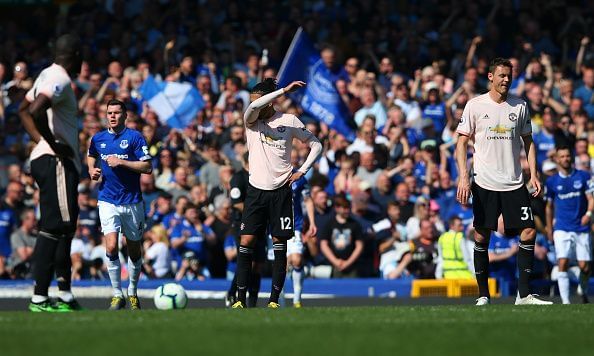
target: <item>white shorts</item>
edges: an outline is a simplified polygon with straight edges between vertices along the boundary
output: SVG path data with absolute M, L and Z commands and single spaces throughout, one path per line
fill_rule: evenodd
M 590 236 L 588 232 L 581 233 L 575 232 L 571 232 L 556 230 L 553 235 L 556 257 L 557 259 L 566 258 L 570 258 L 575 255 L 578 261 L 591 261 L 591 249 Z
M 287 241 L 287 256 L 294 254 L 303 254 L 304 247 L 303 244 L 302 239 L 302 235 L 301 231 L 295 230 L 294 233 L 294 237 Z
M 128 239 L 134 241 L 141 241 L 145 225 L 145 216 L 144 205 L 142 201 L 136 204 L 120 205 L 116 205 L 103 201 L 99 201 L 98 204 L 102 233 L 105 234 L 116 232 L 123 234 Z

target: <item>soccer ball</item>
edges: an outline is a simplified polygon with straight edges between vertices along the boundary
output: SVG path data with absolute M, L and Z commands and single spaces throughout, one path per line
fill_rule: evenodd
M 187 297 L 186 293 L 184 289 L 181 285 L 174 283 L 167 283 L 157 288 L 155 292 L 154 299 L 154 303 L 157 309 L 161 310 L 184 309 L 187 304 Z

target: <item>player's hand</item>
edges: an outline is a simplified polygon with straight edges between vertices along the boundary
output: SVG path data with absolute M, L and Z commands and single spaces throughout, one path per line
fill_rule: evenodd
M 89 174 L 91 179 L 96 181 L 97 180 L 100 178 L 101 174 L 101 169 L 99 168 L 93 168 L 89 170 Z
M 582 38 L 580 44 L 582 45 L 580 46 L 585 46 L 589 44 L 590 40 L 590 38 L 586 36 Z
M 470 184 L 469 180 L 462 177 L 459 178 L 459 179 L 457 191 L 457 201 L 461 204 L 466 206 L 471 195 L 471 191 Z
M 289 179 L 289 183 L 291 184 L 300 179 L 303 175 L 303 174 L 304 173 L 297 171 L 293 173 Z
M 284 88 L 283 89 L 284 93 L 290 93 L 295 91 L 305 86 L 306 84 L 305 82 L 301 81 L 294 81 L 288 85 Z
M 591 220 L 591 217 L 585 214 L 585 215 L 582 216 L 581 221 L 581 225 L 583 225 L 584 226 L 589 224 Z
M 307 234 L 309 237 L 313 237 L 316 236 L 317 232 L 317 228 L 315 224 L 310 224 Z
M 71 147 L 68 145 L 64 143 L 57 141 L 50 145 L 52 149 L 56 155 L 60 158 L 72 158 L 74 157 L 74 153 Z
M 122 160 L 118 158 L 115 156 L 108 156 L 106 160 L 107 163 L 109 167 L 113 168 L 117 167 L 122 164 L 121 163 Z
M 530 183 L 534 189 L 534 190 L 532 193 L 532 197 L 536 197 L 540 194 L 542 187 L 541 189 L 541 184 L 539 178 L 538 180 L 538 176 L 535 175 L 530 178 Z

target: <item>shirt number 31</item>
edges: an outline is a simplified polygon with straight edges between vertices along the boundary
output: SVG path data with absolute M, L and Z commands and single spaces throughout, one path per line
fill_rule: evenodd
M 529 220 L 533 220 L 533 216 L 531 207 L 521 207 L 522 213 L 521 220 L 524 221 Z

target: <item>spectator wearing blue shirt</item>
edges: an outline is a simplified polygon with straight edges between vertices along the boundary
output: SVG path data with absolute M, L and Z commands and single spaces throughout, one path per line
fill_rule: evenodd
M 439 94 L 439 90 L 436 83 L 430 83 L 427 95 L 427 102 L 422 105 L 422 115 L 424 118 L 428 118 L 433 121 L 434 127 L 436 132 L 442 132 L 446 124 L 446 110 L 445 103 L 441 99 Z
M 321 58 L 328 72 L 328 78 L 334 83 L 340 79 L 350 83 L 350 78 L 344 67 L 337 65 L 336 58 L 336 52 L 334 48 L 330 46 L 326 46 L 320 51 Z
M 367 88 L 367 87 L 361 90 L 361 100 L 363 107 L 356 112 L 354 118 L 356 125 L 360 127 L 363 123 L 366 116 L 371 115 L 375 116 L 375 128 L 378 129 L 382 128 L 386 124 L 387 118 L 387 114 L 385 109 L 382 104 L 377 98 L 376 94 L 372 88 Z
M 594 68 L 590 68 L 583 69 L 583 85 L 574 91 L 574 97 L 581 99 L 585 110 L 591 120 L 594 119 Z
M 175 207 L 174 211 L 164 216 L 162 222 L 163 226 L 165 227 L 169 234 L 171 234 L 172 230 L 183 221 L 184 217 L 184 213 L 185 209 L 189 202 L 188 197 L 184 196 L 178 196 L 175 202 Z
M 178 270 L 175 278 L 179 280 L 185 277 L 203 279 L 210 276 L 206 263 L 207 259 L 207 243 L 214 243 L 216 238 L 214 232 L 200 220 L 198 208 L 191 203 L 186 206 L 184 213 L 184 219 L 181 224 L 175 226 L 171 234 L 171 239 L 172 259 L 178 264 Z
M 543 116 L 543 125 L 541 131 L 533 135 L 534 142 L 536 147 L 536 156 L 537 160 L 538 168 L 541 169 L 543 163 L 548 157 L 551 152 L 554 151 L 555 147 L 554 131 L 556 127 L 556 124 L 554 119 L 550 113 L 545 113 Z
M 233 234 L 229 234 L 225 239 L 224 244 L 224 250 L 225 256 L 227 260 L 227 264 L 226 279 L 230 281 L 233 280 L 236 271 L 237 265 L 237 247 L 236 238 Z
M 11 247 L 10 238 L 13 231 L 17 227 L 17 222 L 16 215 L 13 209 L 7 204 L 3 200 L 0 203 L 0 278 L 4 277 L 6 273 L 6 263 L 12 251 Z
M 502 229 L 492 233 L 490 240 L 488 249 L 490 277 L 497 278 L 501 278 L 507 281 L 515 280 L 517 271 L 516 264 L 516 256 L 518 252 L 519 236 L 505 236 Z
M 152 172 L 151 159 L 146 141 L 140 132 L 127 128 L 125 122 L 127 117 L 125 103 L 114 99 L 107 103 L 107 117 L 108 129 L 101 132 L 92 137 L 89 147 L 87 159 L 90 179 L 95 180 L 102 178 L 99 190 L 98 203 L 101 226 L 106 242 L 106 254 L 108 258 L 108 271 L 113 289 L 113 296 L 110 306 L 111 310 L 123 309 L 126 304 L 121 288 L 121 269 L 118 242 L 120 233 L 127 237 L 128 265 L 130 280 L 128 288 L 128 299 L 133 310 L 140 309 L 139 299 L 136 294 L 138 281 L 142 267 L 142 239 L 145 226 L 145 214 L 140 185 L 140 177 L 142 173 L 148 174 Z

